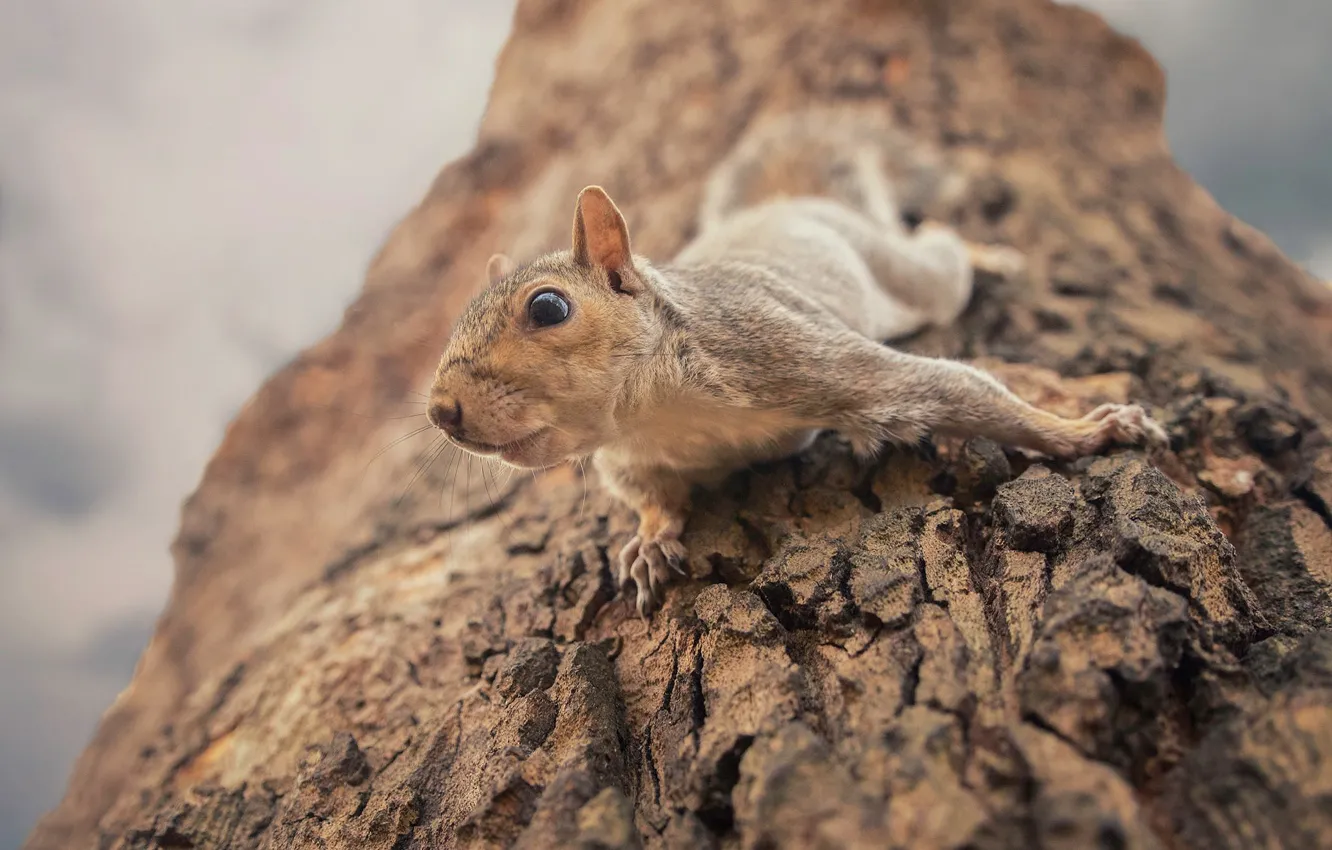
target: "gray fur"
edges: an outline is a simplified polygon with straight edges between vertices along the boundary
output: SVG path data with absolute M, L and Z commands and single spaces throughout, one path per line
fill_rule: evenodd
M 657 266 L 631 254 L 624 219 L 604 191 L 591 186 L 580 195 L 574 226 L 574 251 L 550 255 L 508 273 L 478 298 L 463 316 L 442 362 L 433 395 L 445 406 L 464 396 L 486 428 L 485 443 L 505 443 L 490 433 L 520 436 L 507 444 L 509 462 L 536 466 L 589 452 L 608 487 L 640 514 L 639 534 L 620 552 L 620 582 L 637 584 L 639 609 L 645 614 L 663 599 L 665 584 L 686 555 L 681 539 L 692 485 L 710 483 L 747 464 L 799 452 L 823 429 L 841 432 L 859 455 L 873 455 L 884 442 L 914 443 L 932 431 L 982 437 L 1063 457 L 1092 453 L 1115 441 L 1162 441 L 1164 432 L 1136 405 L 1106 405 L 1077 420 L 1064 419 L 1023 402 L 989 374 L 964 364 L 891 350 L 882 342 L 956 319 L 969 302 L 976 265 L 1012 274 L 1021 258 L 1010 248 L 969 244 L 949 228 L 931 224 L 909 234 L 902 226 L 895 193 L 882 168 L 882 130 L 874 120 L 862 126 L 842 115 L 822 128 L 831 135 L 808 132 L 822 122 L 805 115 L 761 130 L 720 167 L 706 189 L 700 235 L 668 264 Z M 843 166 L 832 180 L 837 197 L 784 197 L 738 206 L 750 190 L 742 185 L 782 138 Z M 521 331 L 521 294 L 548 284 L 584 299 L 585 323 L 542 335 Z M 590 257 L 630 258 L 615 269 Z M 852 189 L 835 185 L 850 174 Z

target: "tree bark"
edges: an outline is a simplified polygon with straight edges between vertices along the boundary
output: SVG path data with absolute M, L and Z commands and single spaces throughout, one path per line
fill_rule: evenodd
M 474 152 L 448 167 L 386 242 L 341 328 L 271 379 L 237 418 L 183 512 L 172 597 L 130 686 L 110 709 L 72 776 L 66 798 L 33 832 L 28 848 L 489 847 L 1315 848 L 1332 845 L 1332 451 L 1322 430 L 1332 418 L 1332 299 L 1327 288 L 1287 261 L 1266 238 L 1227 215 L 1171 161 L 1162 135 L 1163 75 L 1149 55 L 1088 12 L 1039 0 L 842 0 L 771 7 L 757 0 L 523 0 Z M 577 189 L 600 182 L 620 201 L 643 254 L 664 259 L 689 238 L 704 176 L 756 117 L 833 102 L 883 112 L 970 177 L 967 190 L 920 212 L 956 224 L 970 240 L 1015 244 L 1031 258 L 1025 278 L 1009 283 L 985 277 L 959 326 L 911 339 L 912 351 L 986 360 L 1021 395 L 1056 410 L 1080 414 L 1097 402 L 1145 398 L 1171 433 L 1172 449 L 1149 457 L 1127 450 L 1071 464 L 1039 463 L 981 440 L 893 453 L 864 466 L 833 436 L 796 460 L 754 469 L 703 495 L 686 532 L 694 577 L 671 588 L 667 608 L 645 623 L 614 589 L 608 564 L 633 522 L 575 469 L 502 482 L 448 454 L 408 486 L 429 438 L 370 458 L 405 428 L 410 389 L 425 387 L 452 318 L 481 283 L 487 255 L 563 247 Z

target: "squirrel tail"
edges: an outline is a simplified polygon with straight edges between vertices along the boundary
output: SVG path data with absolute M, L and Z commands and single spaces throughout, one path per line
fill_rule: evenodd
M 774 197 L 830 196 L 888 226 L 901 226 L 899 203 L 922 204 L 939 193 L 948 175 L 938 156 L 902 132 L 881 111 L 840 107 L 815 107 L 760 119 L 709 175 L 699 213 L 700 229 L 706 231 L 737 211 Z

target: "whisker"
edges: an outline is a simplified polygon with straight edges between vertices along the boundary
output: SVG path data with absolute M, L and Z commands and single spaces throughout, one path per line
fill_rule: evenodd
M 496 507 L 493 495 L 490 488 L 489 479 L 487 472 L 489 468 L 489 459 L 483 459 L 481 466 L 483 485 L 490 503 L 492 510 Z
M 446 439 L 438 450 L 432 456 L 424 471 L 424 475 L 429 476 L 430 473 L 438 459 L 448 451 L 450 444 Z
M 464 492 L 464 497 L 465 501 L 464 508 L 465 511 L 470 508 L 470 480 L 473 455 L 467 452 L 467 461 L 466 478 Z
M 490 458 L 482 458 L 481 463 L 481 469 L 483 481 L 491 507 L 491 512 L 498 517 L 505 532 L 506 537 L 511 537 L 513 529 L 512 523 L 505 513 L 499 510 L 499 506 L 491 492 L 490 475 L 492 464 Z M 498 493 L 498 485 L 496 484 L 496 490 Z
M 416 482 L 428 469 L 447 447 L 448 441 L 442 435 L 434 440 L 426 451 L 429 455 L 427 460 L 418 466 L 416 472 L 409 481 L 407 486 L 395 502 L 395 507 L 399 506 Z M 436 445 L 440 447 L 435 450 Z
M 585 512 L 587 496 L 587 484 L 585 463 L 583 458 L 578 458 L 578 464 L 583 487 L 583 492 L 579 514 L 579 522 L 583 520 Z
M 443 477 L 446 483 L 456 459 L 456 451 L 447 459 Z M 444 499 L 446 488 L 441 486 L 439 497 L 438 508 L 442 513 L 444 510 Z M 447 522 L 449 518 L 445 514 L 444 521 Z
M 329 405 L 310 405 L 304 409 L 310 411 L 323 411 L 369 419 L 388 421 L 416 418 L 425 415 L 423 411 L 408 415 L 383 417 Z M 424 402 L 405 402 L 424 404 Z
M 670 353 L 654 352 L 646 353 L 614 353 L 607 355 L 613 359 L 632 358 L 636 358 L 665 357 L 670 358 L 676 356 Z
M 434 426 L 428 424 L 412 431 L 407 434 L 397 438 L 381 449 L 367 462 L 366 469 L 378 458 L 390 449 L 402 442 L 433 428 Z
M 446 514 L 446 521 L 453 522 L 453 512 L 456 494 L 456 480 L 462 465 L 462 451 L 458 450 L 453 458 L 451 475 L 449 483 L 449 505 Z

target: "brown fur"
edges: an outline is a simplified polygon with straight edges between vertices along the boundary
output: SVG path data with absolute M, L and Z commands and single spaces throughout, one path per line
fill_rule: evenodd
M 1028 406 L 987 373 L 959 363 L 909 355 L 881 345 L 880 341 L 954 319 L 970 297 L 973 268 L 982 265 L 1010 275 L 1021 269 L 1021 257 L 1009 248 L 966 244 L 950 229 L 936 224 L 908 235 L 899 221 L 891 188 L 859 139 L 846 158 L 862 183 L 865 211 L 828 198 L 787 198 L 714 215 L 706 229 L 667 266 L 658 267 L 632 254 L 627 224 L 607 193 L 588 186 L 575 204 L 572 248 L 515 268 L 499 255 L 487 265 L 493 283 L 465 310 L 445 351 L 432 390 L 431 416 L 462 448 L 529 469 L 590 457 L 613 493 L 639 513 L 639 532 L 619 554 L 620 582 L 637 584 L 639 608 L 645 615 L 664 598 L 665 584 L 687 555 L 681 542 L 692 485 L 709 483 L 744 465 L 797 453 L 822 429 L 841 431 L 859 454 L 873 454 L 886 441 L 910 443 L 933 431 L 980 436 L 1062 457 L 1093 453 L 1116 441 L 1162 441 L 1165 433 L 1137 406 L 1106 405 L 1074 421 Z M 528 318 L 529 300 L 546 289 L 561 293 L 572 307 L 564 323 L 538 329 Z M 712 187 L 712 198 L 729 197 L 726 188 Z M 445 422 L 456 405 L 462 422 Z

